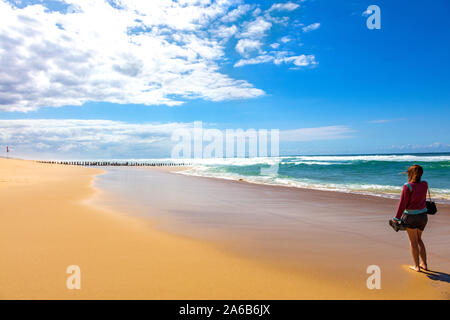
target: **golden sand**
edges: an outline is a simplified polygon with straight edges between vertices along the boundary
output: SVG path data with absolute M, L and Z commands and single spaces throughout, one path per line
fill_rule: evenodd
M 95 175 L 100 174 L 101 170 L 72 166 L 42 164 L 31 161 L 0 159 L 0 299 L 247 299 L 388 298 L 406 298 L 399 295 L 403 290 L 386 292 L 365 289 L 365 280 L 361 283 L 342 286 L 344 278 L 337 281 L 313 276 L 306 273 L 281 270 L 258 260 L 247 259 L 222 250 L 210 243 L 176 236 L 156 230 L 137 218 L 88 205 L 85 201 L 97 191 L 91 186 Z M 81 290 L 70 290 L 66 288 L 67 270 L 68 265 L 78 265 L 81 270 Z M 411 274 L 411 281 L 419 293 L 422 286 L 428 296 L 409 294 L 405 297 L 442 298 L 439 294 L 427 289 L 428 283 Z

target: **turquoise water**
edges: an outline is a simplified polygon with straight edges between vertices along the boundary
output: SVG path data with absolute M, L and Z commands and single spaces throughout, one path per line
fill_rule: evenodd
M 418 164 L 424 167 L 424 174 L 423 179 L 428 181 L 434 198 L 445 200 L 450 200 L 450 153 L 431 154 L 370 155 L 320 156 L 288 156 L 276 158 L 218 159 L 204 159 L 192 161 L 194 165 L 186 174 L 237 180 L 241 179 L 249 182 L 307 188 L 378 195 L 390 197 L 395 197 L 400 194 L 402 186 L 407 180 L 407 175 L 402 173 L 412 164 Z

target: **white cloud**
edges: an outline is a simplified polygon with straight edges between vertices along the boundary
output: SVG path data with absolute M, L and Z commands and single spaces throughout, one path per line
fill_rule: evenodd
M 241 37 L 254 38 L 261 38 L 265 36 L 266 31 L 270 30 L 272 23 L 269 22 L 262 17 L 257 17 L 256 19 L 246 24 L 244 32 L 241 33 Z
M 60 2 L 69 6 L 68 10 L 61 12 L 48 10 L 44 5 L 30 5 L 20 9 L 0 0 L 0 99 L 0 111 L 28 111 L 44 106 L 80 105 L 87 101 L 103 101 L 117 103 L 132 103 L 150 105 L 179 105 L 187 98 L 198 98 L 215 101 L 229 99 L 250 98 L 264 95 L 263 91 L 242 80 L 235 80 L 220 72 L 220 63 L 224 58 L 224 47 L 216 37 L 229 37 L 236 31 L 233 27 L 217 29 L 221 31 L 210 36 L 203 29 L 211 27 L 212 21 L 226 15 L 233 4 L 234 0 L 212 1 L 189 1 L 155 0 L 149 1 L 123 0 L 112 6 L 107 1 L 65 0 Z
M 279 24 L 285 26 L 287 26 L 290 19 L 289 17 L 285 16 L 271 16 L 267 11 L 264 15 L 264 18 L 268 21 L 275 24 Z
M 239 60 L 234 66 L 235 67 L 241 67 L 241 66 L 257 64 L 272 62 L 274 61 L 274 57 L 269 55 L 261 55 L 254 58 L 244 59 Z
M 257 8 L 253 11 L 252 15 L 255 17 L 261 14 L 262 11 L 259 7 Z
M 378 120 L 373 120 L 368 122 L 371 123 L 375 123 L 373 124 L 384 123 L 388 123 L 394 121 L 391 119 L 382 119 Z
M 315 23 L 311 24 L 302 28 L 303 32 L 308 32 L 318 29 L 320 27 L 320 23 Z
M 58 0 L 60 9 L 54 10 L 43 1 L 39 4 L 18 7 L 4 0 L 0 0 L 0 111 L 20 111 L 25 112 L 42 107 L 58 107 L 68 105 L 81 105 L 88 101 L 99 101 L 125 104 L 162 105 L 177 106 L 189 99 L 201 99 L 215 101 L 252 98 L 264 95 L 264 91 L 257 88 L 247 81 L 233 78 L 223 72 L 221 67 L 225 62 L 240 65 L 265 62 L 299 64 L 303 55 L 293 52 L 289 56 L 277 51 L 279 44 L 266 43 L 265 39 L 275 23 L 286 27 L 290 17 L 272 17 L 270 13 L 288 12 L 300 7 L 296 2 L 276 3 L 268 10 L 262 11 L 259 4 L 244 4 L 242 0 L 154 0 L 150 1 L 132 0 Z M 235 50 L 249 60 L 232 61 L 233 57 L 227 57 L 229 41 L 233 37 L 238 39 Z M 266 46 L 273 51 L 268 53 L 263 50 Z M 266 54 L 274 58 L 260 58 Z M 281 41 L 289 40 L 285 35 Z
M 316 60 L 314 55 L 301 55 L 297 56 L 294 56 L 286 57 L 278 59 L 275 60 L 275 63 L 282 63 L 280 62 L 288 63 L 292 63 L 296 66 L 300 67 L 304 67 L 309 65 L 313 65 L 317 64 Z
M 406 119 L 404 118 L 398 118 L 394 119 L 379 119 L 368 121 L 370 123 L 376 124 L 387 123 L 397 121 L 402 121 Z
M 304 67 L 317 64 L 317 62 L 314 55 L 305 55 L 291 56 L 287 56 L 286 53 L 281 51 L 282 52 L 274 52 L 267 54 L 262 55 L 252 58 L 239 60 L 234 66 L 237 67 L 241 67 L 247 65 L 259 64 L 264 63 L 272 62 L 277 65 L 285 63 L 286 64 L 292 64 L 297 67 Z
M 291 38 L 287 36 L 283 36 L 280 40 L 281 42 L 286 43 L 290 42 L 292 40 Z
M 212 31 L 212 33 L 216 34 L 219 38 L 227 40 L 229 38 L 237 33 L 238 29 L 235 25 L 233 25 L 229 27 L 223 26 L 221 26 L 217 29 Z
M 269 46 L 274 49 L 278 49 L 280 46 L 280 44 L 278 43 L 274 43 Z
M 242 55 L 246 56 L 250 51 L 258 50 L 261 48 L 262 44 L 263 43 L 258 40 L 242 39 L 240 39 L 236 45 L 235 50 Z
M 292 11 L 298 8 L 299 6 L 300 5 L 292 2 L 288 2 L 286 3 L 274 3 L 268 11 L 270 12 L 275 11 Z
M 353 137 L 351 135 L 354 131 L 350 128 L 346 126 L 324 126 L 326 127 L 305 128 L 290 130 L 280 131 L 280 141 L 293 142 L 315 141 L 318 140 L 332 140 L 349 138 Z
M 37 159 L 55 159 L 68 158 L 89 159 L 123 158 L 170 157 L 171 149 L 177 142 L 171 141 L 172 133 L 179 128 L 190 130 L 194 127 L 194 123 L 128 123 L 120 121 L 102 120 L 54 119 L 14 119 L 12 120 L 0 120 L 0 145 L 9 145 L 11 152 L 11 156 L 19 156 Z M 328 127 L 306 128 L 280 131 L 280 141 L 287 142 L 297 142 L 342 139 L 351 137 L 352 129 L 345 126 L 326 126 Z M 207 125 L 204 124 L 203 128 L 207 129 Z
M 450 150 L 450 144 L 443 143 L 439 142 L 433 142 L 435 143 L 427 144 L 413 144 L 399 145 L 395 145 L 391 146 L 391 149 L 403 152 L 449 152 Z
M 106 120 L 45 119 L 24 119 L 22 120 L 0 120 L 0 144 L 9 145 L 13 156 L 32 154 L 38 158 L 49 154 L 58 155 L 84 157 L 123 157 L 142 156 L 159 153 L 170 154 L 171 135 L 174 130 L 180 128 L 192 128 L 192 123 L 175 123 L 157 124 L 149 123 L 137 124 Z
M 223 17 L 220 19 L 224 22 L 233 22 L 245 14 L 253 7 L 247 4 L 243 4 L 245 5 L 240 5 L 235 9 L 234 9 L 229 12 Z

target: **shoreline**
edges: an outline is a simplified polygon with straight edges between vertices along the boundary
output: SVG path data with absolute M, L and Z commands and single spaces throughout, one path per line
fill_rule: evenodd
M 346 191 L 335 189 L 330 189 L 310 188 L 298 186 L 290 185 L 274 184 L 259 182 L 257 181 L 247 180 L 244 178 L 227 178 L 214 176 L 198 175 L 186 173 L 183 172 L 189 170 L 188 167 L 179 166 L 179 167 L 163 169 L 164 168 L 143 168 L 141 169 L 158 170 L 162 170 L 176 174 L 180 174 L 192 177 L 210 179 L 220 181 L 226 181 L 238 183 L 246 183 L 246 184 L 263 186 L 279 188 L 293 189 L 297 189 L 305 192 L 314 191 L 327 193 L 334 194 L 334 193 L 346 195 L 353 195 L 358 196 L 363 198 L 370 197 L 368 198 L 384 199 L 398 201 L 401 197 L 398 195 L 393 195 L 378 193 L 366 193 L 351 191 Z M 446 207 L 450 208 L 450 200 L 440 199 L 436 199 L 432 197 L 433 201 Z M 182 169 L 179 171 L 174 171 L 178 169 L 176 168 Z
M 339 193 L 346 194 L 354 194 L 363 196 L 367 196 L 380 198 L 387 199 L 400 200 L 400 194 L 368 192 L 362 192 L 351 190 L 337 189 L 313 187 L 307 187 L 292 185 L 285 184 L 267 183 L 255 180 L 252 180 L 244 178 L 233 177 L 228 177 L 208 175 L 195 174 L 183 172 L 183 171 L 187 171 L 190 169 L 186 169 L 175 173 L 177 173 L 194 177 L 208 178 L 222 180 L 239 182 L 243 182 L 251 184 L 266 186 L 271 186 L 285 188 L 294 188 L 302 190 L 311 190 L 318 191 Z M 450 205 L 450 200 L 446 199 L 438 198 L 432 198 L 435 203 L 446 205 Z M 158 169 L 156 168 L 150 168 L 153 169 Z
M 386 291 L 371 291 L 364 287 L 367 275 L 363 272 L 357 277 L 357 281 L 341 282 L 346 275 L 324 277 L 305 267 L 283 269 L 250 255 L 246 257 L 229 250 L 224 250 L 212 241 L 201 240 L 165 232 L 153 226 L 157 219 L 144 220 L 129 211 L 107 210 L 91 204 L 90 200 L 96 192 L 92 184 L 95 179 L 102 179 L 108 176 L 101 171 L 88 168 L 52 165 L 46 166 L 30 161 L 0 159 L 0 200 L 5 210 L 0 219 L 0 252 L 3 258 L 0 264 L 0 299 L 334 299 L 400 299 L 402 292 L 412 284 L 423 292 L 410 292 L 406 298 L 443 299 L 442 295 L 429 287 L 429 283 L 419 275 L 403 272 L 407 282 L 397 289 Z M 82 290 L 68 290 L 65 286 L 67 265 L 79 264 L 82 272 Z M 101 190 L 102 195 L 109 195 Z

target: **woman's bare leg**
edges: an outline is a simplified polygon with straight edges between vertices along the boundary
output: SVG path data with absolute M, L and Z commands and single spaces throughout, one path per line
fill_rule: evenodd
M 412 269 L 416 271 L 420 271 L 419 258 L 419 253 L 418 236 L 417 229 L 406 228 L 410 241 L 411 254 L 412 254 L 414 262 L 415 265 L 410 267 Z
M 424 244 L 421 238 L 422 234 L 423 231 L 422 231 L 418 229 L 417 228 L 418 238 L 419 254 L 421 261 L 420 267 L 425 270 L 428 270 L 427 263 L 426 249 Z

